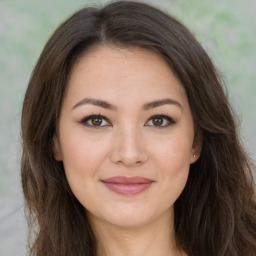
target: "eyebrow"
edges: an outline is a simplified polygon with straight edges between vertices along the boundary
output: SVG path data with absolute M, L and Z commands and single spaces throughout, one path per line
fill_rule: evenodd
M 75 109 L 80 106 L 84 105 L 89 104 L 101 107 L 107 109 L 116 111 L 118 109 L 117 106 L 113 105 L 110 103 L 103 100 L 91 98 L 84 98 L 74 105 L 72 109 Z M 143 105 L 142 109 L 144 110 L 148 110 L 161 106 L 168 104 L 170 105 L 174 105 L 178 107 L 182 110 L 183 110 L 183 108 L 181 104 L 177 101 L 169 98 L 165 98 L 167 99 L 163 99 L 150 102 Z
M 113 110 L 117 110 L 117 107 L 105 101 L 97 99 L 89 98 L 83 98 L 83 99 L 74 105 L 73 108 L 74 109 L 80 106 L 84 105 L 89 104 L 101 107 L 107 109 Z
M 158 100 L 148 103 L 147 102 L 144 106 L 143 104 L 143 110 L 147 110 L 151 109 L 164 105 L 168 104 L 170 105 L 174 105 L 178 107 L 182 110 L 183 110 L 183 108 L 181 104 L 178 101 L 168 98 L 164 99 Z

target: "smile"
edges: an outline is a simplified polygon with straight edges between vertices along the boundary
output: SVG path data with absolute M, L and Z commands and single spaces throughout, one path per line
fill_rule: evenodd
M 143 177 L 137 177 L 139 176 L 133 177 L 115 176 L 117 177 L 113 177 L 102 180 L 102 183 L 109 189 L 114 192 L 118 194 L 125 195 L 135 195 L 140 193 L 144 191 L 150 187 L 154 181 L 151 180 Z

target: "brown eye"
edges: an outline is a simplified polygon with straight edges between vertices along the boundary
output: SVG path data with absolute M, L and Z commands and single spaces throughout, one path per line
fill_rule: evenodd
M 83 125 L 93 128 L 99 128 L 109 126 L 111 126 L 111 124 L 107 118 L 103 116 L 99 115 L 91 115 L 89 116 L 88 116 L 84 118 L 80 121 Z
M 96 118 L 92 118 L 91 121 L 92 125 L 95 126 L 100 126 L 102 123 L 102 118 L 94 117 Z
M 156 126 L 161 126 L 163 123 L 163 118 L 154 118 L 153 120 L 152 118 L 152 123 Z
M 170 116 L 164 115 L 155 115 L 153 116 L 149 119 L 145 125 L 145 126 L 149 126 L 157 128 L 165 128 L 170 126 L 176 123 Z

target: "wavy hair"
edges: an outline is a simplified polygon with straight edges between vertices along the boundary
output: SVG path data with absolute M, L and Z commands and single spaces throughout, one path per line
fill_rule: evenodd
M 177 245 L 190 256 L 256 256 L 256 216 L 255 185 L 252 174 L 254 166 L 243 149 L 239 140 L 235 116 L 227 100 L 220 77 L 209 57 L 192 34 L 176 19 L 156 8 L 144 3 L 129 1 L 117 1 L 101 8 L 87 7 L 77 12 L 58 27 L 45 46 L 32 73 L 24 99 L 21 122 L 23 150 L 21 167 L 22 183 L 31 234 L 29 246 L 30 255 L 43 256 L 63 255 L 88 256 L 95 256 L 97 242 L 86 216 L 84 209 L 73 194 L 67 181 L 62 163 L 55 161 L 53 154 L 53 137 L 57 131 L 59 116 L 68 77 L 75 62 L 92 47 L 103 44 L 119 47 L 135 47 L 144 48 L 156 52 L 166 60 L 172 70 L 184 86 L 195 123 L 197 136 L 201 137 L 203 143 L 201 156 L 195 164 L 191 165 L 187 184 L 174 206 L 175 216 L 175 228 Z

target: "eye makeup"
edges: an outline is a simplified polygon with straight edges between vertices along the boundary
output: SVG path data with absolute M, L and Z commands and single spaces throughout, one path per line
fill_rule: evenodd
M 146 126 L 152 126 L 158 128 L 158 129 L 163 128 L 169 127 L 171 125 L 176 123 L 173 118 L 169 116 L 164 114 L 159 114 L 161 115 L 154 115 L 150 117 L 145 125 Z
M 109 119 L 104 116 L 100 114 L 91 114 L 78 121 L 82 124 L 88 127 L 96 128 L 100 128 L 108 126 L 112 126 L 109 120 Z
M 109 119 L 106 117 L 100 114 L 95 114 L 93 113 L 81 119 L 79 122 L 85 126 L 92 128 L 100 128 L 112 126 L 112 125 Z M 173 118 L 168 115 L 164 114 L 158 114 L 151 116 L 144 125 L 144 126 L 148 127 L 152 127 L 160 129 L 166 128 L 176 123 Z

